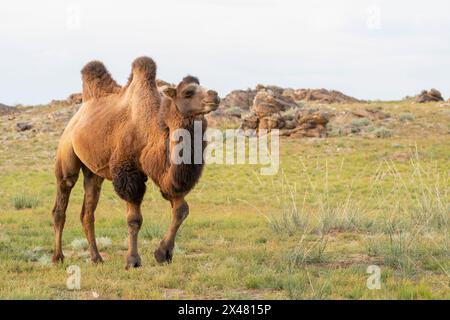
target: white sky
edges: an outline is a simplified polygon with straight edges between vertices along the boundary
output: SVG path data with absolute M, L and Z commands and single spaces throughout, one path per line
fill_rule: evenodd
M 64 98 L 70 94 L 81 90 L 80 70 L 86 62 L 95 59 L 102 60 L 119 83 L 124 83 L 128 77 L 132 60 L 141 55 L 150 55 L 158 63 L 158 77 L 170 82 L 178 82 L 186 73 L 198 76 L 203 85 L 217 90 L 223 96 L 233 89 L 253 87 L 258 83 L 271 84 L 294 88 L 321 87 L 339 90 L 362 99 L 398 99 L 432 87 L 440 89 L 446 99 L 450 97 L 450 0 L 390 0 L 340 0 L 299 1 L 291 0 L 225 0 L 115 1 L 7 0 L 0 2 L 0 102 L 8 104 L 23 103 L 27 104 L 44 103 L 54 98 Z

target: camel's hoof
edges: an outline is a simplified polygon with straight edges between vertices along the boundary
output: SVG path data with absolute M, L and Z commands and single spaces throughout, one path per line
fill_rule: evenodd
M 91 262 L 95 264 L 103 263 L 104 262 L 102 256 L 101 258 L 100 254 L 97 255 L 93 257 L 91 257 Z
M 172 261 L 173 249 L 166 249 L 162 247 L 160 247 L 154 252 L 154 256 L 157 262 L 160 263 L 171 263 Z
M 127 259 L 127 263 L 125 269 L 128 270 L 131 268 L 136 268 L 141 267 L 141 259 L 139 255 L 135 255 L 137 256 L 128 256 Z
M 64 261 L 64 255 L 61 253 L 57 254 L 55 253 L 52 258 L 52 262 L 55 264 L 59 263 L 63 263 Z

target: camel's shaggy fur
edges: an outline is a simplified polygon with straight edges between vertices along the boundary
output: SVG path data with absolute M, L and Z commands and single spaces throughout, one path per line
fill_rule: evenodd
M 95 242 L 94 221 L 94 214 L 99 198 L 101 186 L 104 179 L 112 180 L 114 188 L 118 195 L 127 202 L 127 218 L 129 233 L 129 250 L 127 258 L 127 268 L 140 266 L 141 262 L 137 250 L 137 235 L 142 223 L 140 207 L 146 188 L 147 176 L 159 187 L 164 198 L 170 201 L 173 209 L 173 220 L 167 233 L 155 253 L 155 258 L 160 262 L 171 261 L 176 232 L 188 214 L 189 208 L 184 198 L 197 182 L 203 169 L 203 164 L 175 164 L 171 162 L 170 157 L 176 142 L 171 140 L 171 134 L 178 129 L 186 129 L 193 134 L 194 120 L 202 121 L 202 131 L 206 130 L 206 121 L 203 115 L 218 108 L 219 98 L 215 91 L 202 89 L 196 77 L 188 76 L 176 86 L 165 86 L 162 97 L 156 85 L 156 65 L 151 58 L 142 57 L 135 60 L 132 65 L 132 71 L 127 84 L 123 88 L 117 84 L 101 62 L 95 61 L 89 63 L 82 69 L 83 89 L 83 105 L 71 120 L 63 133 L 58 147 L 55 171 L 57 182 L 57 195 L 53 211 L 55 235 L 55 252 L 53 258 L 54 263 L 63 259 L 61 240 L 65 219 L 65 213 L 71 191 L 77 180 L 81 168 L 83 172 L 85 195 L 81 215 L 81 219 L 90 247 L 91 259 L 95 262 L 102 261 Z M 192 139 L 191 148 L 195 145 Z

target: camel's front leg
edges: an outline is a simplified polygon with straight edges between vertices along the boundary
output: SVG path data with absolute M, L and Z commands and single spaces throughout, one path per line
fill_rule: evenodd
M 141 260 L 137 248 L 137 243 L 138 233 L 142 224 L 142 216 L 140 208 L 146 188 L 145 184 L 147 177 L 141 172 L 137 168 L 132 162 L 127 163 L 122 163 L 118 165 L 111 164 L 113 185 L 115 190 L 119 196 L 127 202 L 127 219 L 129 238 L 129 246 L 127 258 L 126 269 L 133 268 L 141 266 Z
M 189 214 L 189 207 L 187 203 L 183 198 L 171 200 L 172 210 L 172 221 L 166 234 L 161 242 L 159 247 L 154 253 L 155 259 L 160 263 L 168 262 L 169 264 L 172 260 L 173 250 L 174 247 L 176 234 L 178 230 L 182 223 Z
M 140 204 L 127 203 L 127 219 L 129 240 L 128 243 L 128 251 L 127 258 L 126 269 L 140 267 L 141 265 L 141 259 L 138 253 L 138 249 L 137 245 L 138 239 L 138 234 L 142 224 L 143 219 L 141 213 Z

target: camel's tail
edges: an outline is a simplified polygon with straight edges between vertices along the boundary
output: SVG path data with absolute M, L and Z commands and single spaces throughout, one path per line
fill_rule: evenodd
M 92 61 L 87 64 L 84 67 L 81 71 L 83 83 L 83 101 L 88 101 L 89 99 L 98 98 L 108 95 L 112 93 L 118 92 L 121 88 L 115 81 L 105 67 L 102 62 L 98 61 Z

